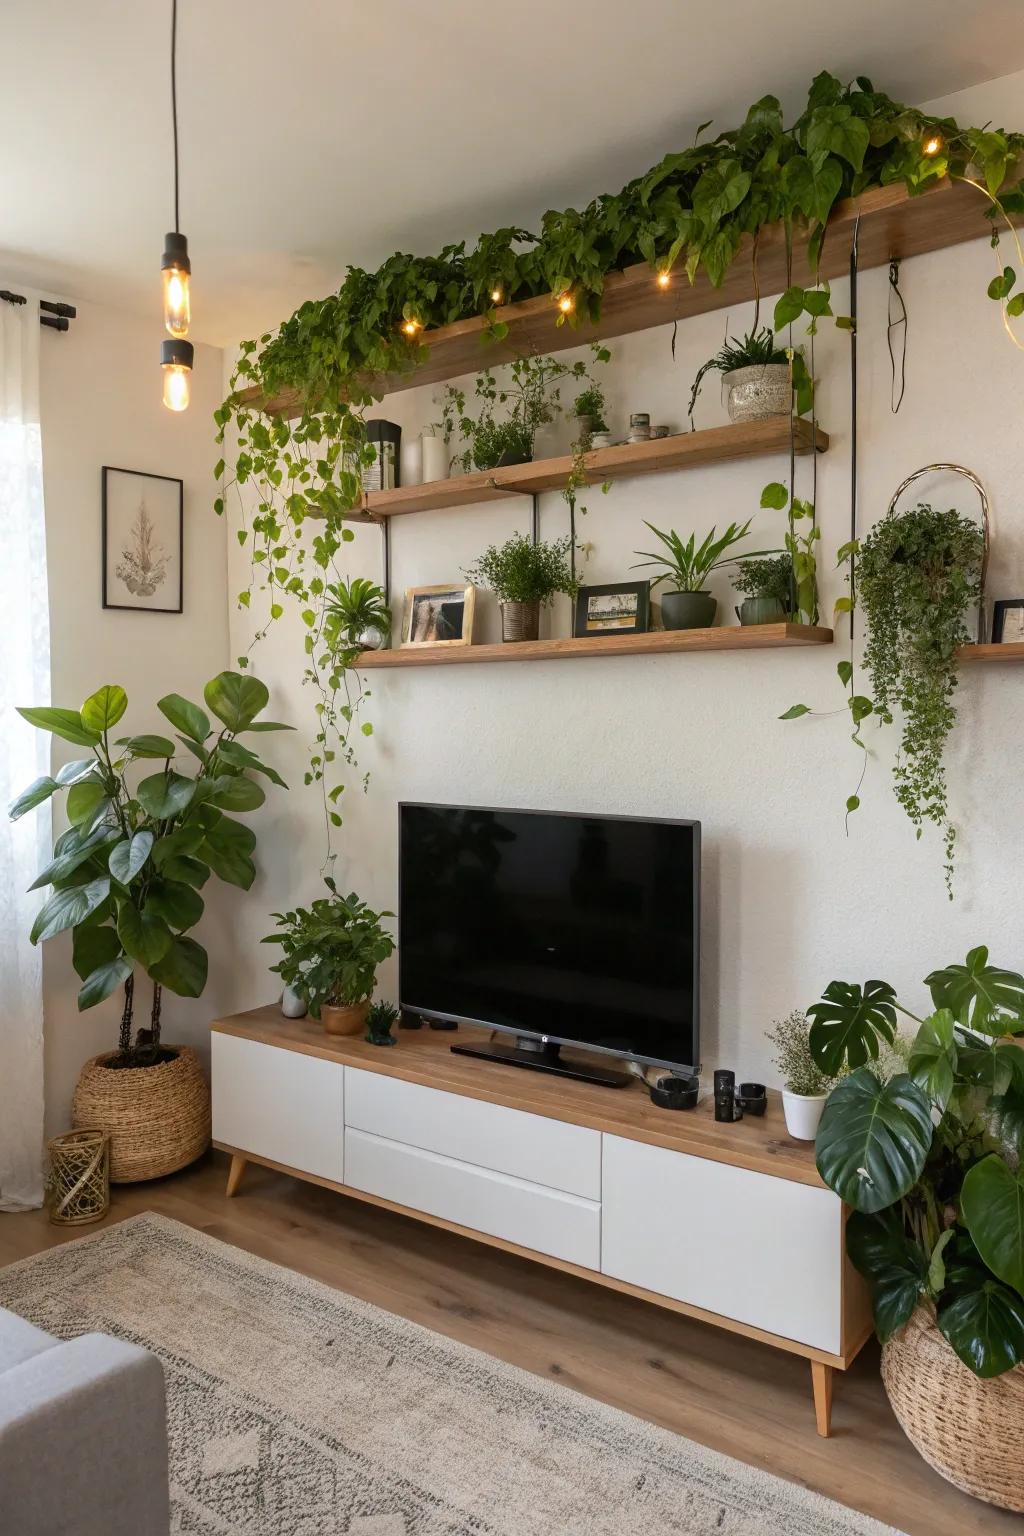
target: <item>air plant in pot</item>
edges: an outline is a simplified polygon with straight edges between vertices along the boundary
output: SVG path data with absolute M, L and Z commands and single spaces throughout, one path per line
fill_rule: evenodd
M 550 603 L 557 593 L 575 597 L 579 586 L 571 564 L 572 541 L 569 536 L 549 543 L 533 541 L 521 534 L 515 534 L 501 546 L 490 545 L 474 565 L 464 572 L 467 580 L 492 590 L 501 604 L 503 641 L 537 640 L 541 605 Z
M 663 567 L 662 573 L 653 579 L 652 588 L 667 580 L 673 584 L 672 589 L 664 593 L 661 600 L 662 623 L 666 629 L 707 628 L 714 624 L 717 611 L 717 599 L 703 585 L 715 570 L 738 559 L 738 555 L 727 553 L 750 532 L 751 519 L 742 525 L 731 523 L 720 537 L 714 526 L 698 546 L 692 533 L 685 544 L 676 530 L 662 531 L 649 523 L 645 524 L 663 544 L 666 553 L 633 551 L 645 557 L 632 568 L 650 566 Z M 771 554 L 775 551 L 761 551 L 757 554 Z

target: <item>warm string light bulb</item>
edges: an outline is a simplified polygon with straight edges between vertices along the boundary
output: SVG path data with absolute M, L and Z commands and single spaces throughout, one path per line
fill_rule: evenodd
M 190 401 L 190 381 L 194 358 L 194 349 L 191 343 L 178 339 L 161 343 L 161 366 L 163 377 L 163 405 L 174 412 L 182 412 L 188 408 Z
M 662 289 L 667 289 L 670 285 L 671 279 L 668 270 L 663 270 L 658 273 L 657 280 L 657 285 Z
M 574 308 L 574 300 L 572 295 L 569 291 L 565 291 L 560 296 L 558 300 L 558 308 L 564 314 L 570 313 Z
M 502 289 L 500 287 L 496 287 L 491 290 L 490 296 L 492 301 L 496 305 L 501 304 L 503 297 Z
M 938 155 L 943 147 L 943 141 L 940 135 L 936 134 L 931 134 L 924 142 L 922 146 L 922 151 L 924 155 L 931 157 Z
M 407 336 L 412 337 L 416 335 L 421 326 L 418 320 L 411 318 L 405 321 L 401 327 L 403 331 Z

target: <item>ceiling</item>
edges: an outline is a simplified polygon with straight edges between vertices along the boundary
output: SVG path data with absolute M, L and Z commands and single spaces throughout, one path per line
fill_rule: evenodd
M 814 73 L 824 66 L 846 78 L 862 72 L 898 99 L 919 102 L 1024 68 L 1024 7 L 1015 0 L 854 0 L 844 5 L 813 0 L 596 0 L 560 6 L 537 0 L 501 7 L 460 0 L 179 0 L 179 109 L 181 144 L 181 221 L 193 258 L 193 336 L 222 345 L 274 325 L 304 299 L 335 289 L 348 263 L 374 267 L 397 247 L 421 253 L 501 224 L 535 225 L 545 207 L 583 203 L 602 190 L 615 189 L 665 152 L 688 143 L 701 120 L 732 127 L 751 101 L 770 90 L 793 112 Z M 0 84 L 0 278 L 44 289 L 59 299 L 104 301 L 158 317 L 158 269 L 163 233 L 173 223 L 169 75 L 170 0 L 4 0 Z

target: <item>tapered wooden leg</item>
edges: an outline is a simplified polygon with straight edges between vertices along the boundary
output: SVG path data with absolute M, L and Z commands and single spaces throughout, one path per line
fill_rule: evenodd
M 226 1188 L 226 1195 L 229 1199 L 238 1193 L 247 1164 L 246 1158 L 238 1154 L 234 1154 L 231 1161 Z
M 831 1421 L 834 1368 L 821 1362 L 811 1361 L 811 1368 L 817 1433 L 823 1437 L 829 1437 L 831 1432 Z

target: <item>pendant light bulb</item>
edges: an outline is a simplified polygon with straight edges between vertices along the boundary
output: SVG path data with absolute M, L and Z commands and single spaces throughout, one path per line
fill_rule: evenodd
M 190 322 L 190 276 L 191 270 L 186 236 L 176 232 L 169 232 L 165 237 L 165 244 L 161 265 L 163 288 L 164 322 L 166 330 L 173 338 L 184 338 L 188 333 Z
M 163 377 L 163 404 L 169 409 L 177 413 L 185 411 L 190 404 L 190 384 L 194 358 L 194 349 L 191 343 L 181 340 L 169 340 L 161 343 L 161 366 Z

